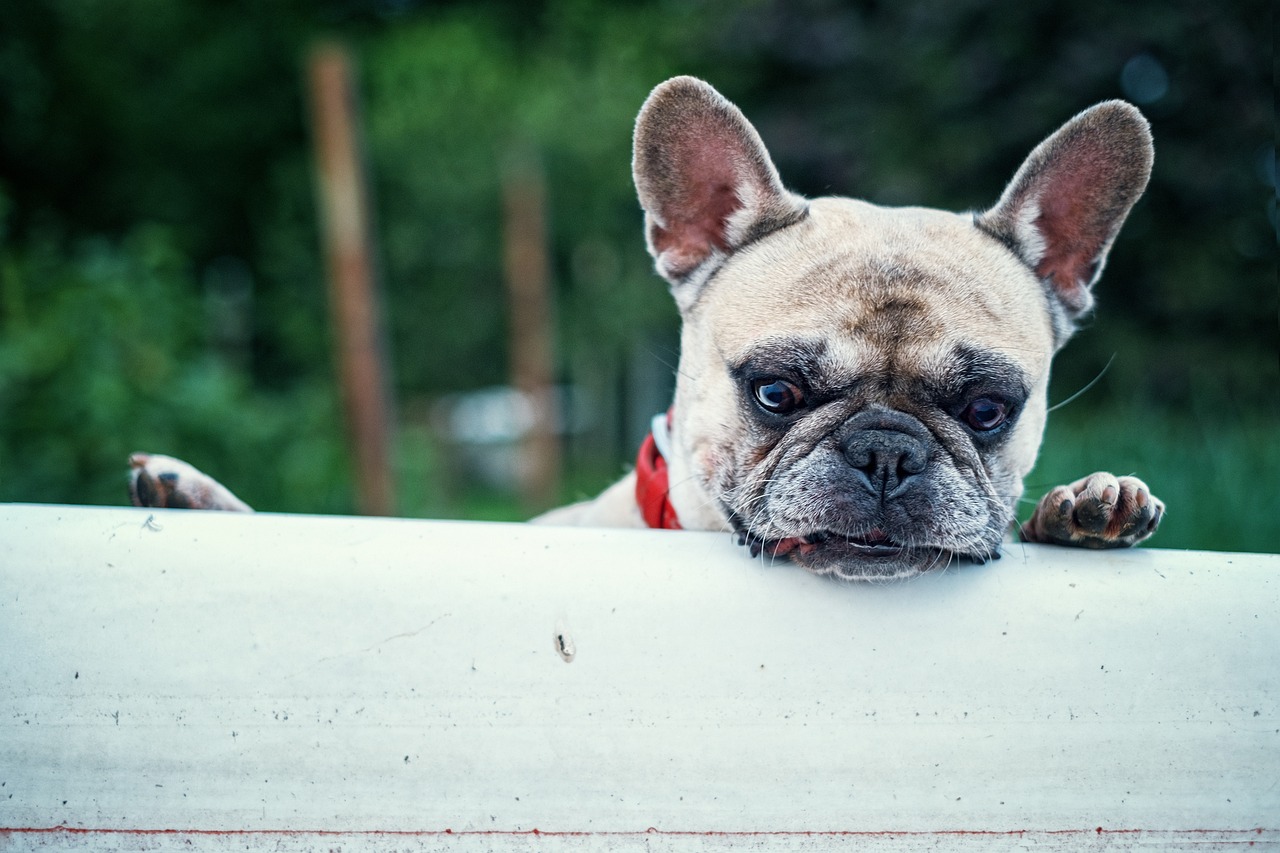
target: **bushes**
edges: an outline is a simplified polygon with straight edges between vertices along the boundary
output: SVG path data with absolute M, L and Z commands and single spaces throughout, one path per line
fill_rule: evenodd
M 0 500 L 120 504 L 125 501 L 126 458 L 134 449 L 173 453 L 228 480 L 251 504 L 305 511 L 339 511 L 349 508 L 341 445 L 331 392 L 322 379 L 277 392 L 254 390 L 245 374 L 214 354 L 205 337 L 209 313 L 187 263 L 164 228 L 142 226 L 117 242 L 98 239 L 67 246 L 52 238 L 36 239 L 26 249 L 0 248 L 0 458 Z
M 1063 412 L 1073 425 L 1046 448 L 1044 464 L 1070 478 L 1107 465 L 1144 474 L 1171 505 L 1170 526 L 1209 533 L 1157 541 L 1232 547 L 1216 510 L 1253 463 L 1275 466 L 1254 439 L 1276 424 L 1275 149 L 1260 0 L 1228 5 L 1029 1 L 1009 10 L 937 0 L 885 4 L 805 2 L 606 3 L 601 0 L 424 4 L 226 0 L 94 4 L 14 0 L 0 5 L 0 190 L 13 200 L 0 241 L 0 500 L 120 502 L 126 453 L 139 447 L 174 452 L 223 477 L 256 506 L 295 511 L 350 509 L 331 370 L 311 188 L 301 63 L 307 43 L 320 31 L 348 40 L 358 57 L 394 377 L 405 444 L 401 511 L 436 515 L 475 511 L 460 486 L 437 485 L 446 466 L 424 412 L 442 395 L 503 382 L 507 369 L 500 256 L 502 163 L 512 150 L 531 150 L 546 170 L 561 379 L 596 400 L 597 425 L 571 447 L 569 475 L 588 493 L 619 470 L 647 413 L 659 407 L 674 365 L 675 313 L 644 252 L 628 166 L 631 122 L 648 88 L 672 73 L 701 74 L 741 105 L 765 137 L 789 186 L 803 193 L 851 193 L 875 201 L 961 207 L 989 204 L 1032 144 L 1075 111 L 1100 98 L 1131 96 L 1152 120 L 1158 151 L 1152 185 L 1123 231 L 1098 292 L 1100 312 L 1056 363 L 1052 399 L 1065 399 L 1114 364 L 1086 396 Z M 1276 498 L 1242 504 L 1241 544 L 1276 518 Z M 1130 454 L 1107 462 L 1088 410 L 1143 412 L 1110 424 L 1105 444 Z M 1167 87 L 1137 91 L 1125 75 L 1136 60 L 1166 75 Z M 244 278 L 248 302 L 218 288 L 219 269 Z M 1179 463 L 1227 448 L 1235 461 L 1208 469 Z M 1165 485 L 1140 454 L 1175 459 Z

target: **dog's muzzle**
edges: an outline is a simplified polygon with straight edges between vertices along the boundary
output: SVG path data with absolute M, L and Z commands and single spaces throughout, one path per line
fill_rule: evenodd
M 927 470 L 930 456 L 927 444 L 928 433 L 920 422 L 899 412 L 879 409 L 863 412 L 851 418 L 839 443 L 840 450 L 854 472 L 854 481 L 872 494 L 888 499 L 898 496 L 913 487 Z

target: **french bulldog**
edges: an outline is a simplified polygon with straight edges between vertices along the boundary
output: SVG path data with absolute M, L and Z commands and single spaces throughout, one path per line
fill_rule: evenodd
M 1034 149 L 991 209 L 957 214 L 920 207 L 890 208 L 838 196 L 808 199 L 786 190 L 756 130 L 736 107 L 702 80 L 679 76 L 654 88 L 641 110 L 635 127 L 633 173 L 655 269 L 668 282 L 683 322 L 674 401 L 642 446 L 635 470 L 592 500 L 561 508 L 534 519 L 542 523 L 731 531 L 756 557 L 785 558 L 811 571 L 855 580 L 908 577 L 961 559 L 980 562 L 998 557 L 1042 441 L 1051 360 L 1092 305 L 1092 290 L 1118 231 L 1148 182 L 1154 154 L 1148 125 L 1137 109 L 1121 101 L 1106 101 L 1077 115 Z M 1100 548 L 1131 546 L 1154 533 L 1165 506 L 1136 477 L 1097 473 L 1048 492 L 1020 532 L 1025 541 Z M 211 478 L 170 457 L 134 454 L 130 489 L 134 504 L 244 510 L 247 506 Z

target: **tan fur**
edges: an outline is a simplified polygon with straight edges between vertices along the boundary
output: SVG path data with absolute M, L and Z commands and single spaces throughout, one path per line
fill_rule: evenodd
M 698 527 L 724 529 L 726 521 L 714 508 L 704 466 L 682 464 L 706 450 L 725 430 L 725 413 L 736 410 L 736 392 L 720 364 L 743 356 L 761 341 L 790 334 L 827 337 L 851 377 L 883 366 L 888 354 L 860 335 L 830 337 L 832 329 L 856 327 L 873 309 L 877 282 L 869 279 L 864 259 L 874 257 L 926 267 L 938 277 L 917 295 L 924 302 L 933 325 L 928 335 L 909 338 L 896 356 L 913 364 L 940 363 L 954 343 L 972 342 L 1006 353 L 1037 379 L 1034 392 L 1017 426 L 1017 437 L 1009 452 L 1020 482 L 1034 464 L 1045 420 L 1048 371 L 1054 345 L 1042 294 L 1026 268 L 1007 251 L 973 227 L 968 216 L 921 208 L 885 208 L 850 199 L 825 198 L 812 201 L 807 219 L 750 246 L 717 276 L 715 285 L 684 318 L 673 437 L 686 452 L 671 459 L 672 500 L 681 518 L 696 518 Z

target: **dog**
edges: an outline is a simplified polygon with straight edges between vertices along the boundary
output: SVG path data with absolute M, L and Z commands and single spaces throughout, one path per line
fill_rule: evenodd
M 1150 129 L 1138 109 L 1122 101 L 1104 101 L 1071 119 L 1032 151 L 992 208 L 978 213 L 883 207 L 839 196 L 807 199 L 785 189 L 761 138 L 739 109 L 700 79 L 679 76 L 656 87 L 642 106 L 635 128 L 633 169 L 648 249 L 682 316 L 681 348 L 673 406 L 656 419 L 632 472 L 592 500 L 554 510 L 534 520 L 550 524 L 677 528 L 733 532 L 754 557 L 786 558 L 812 572 L 850 579 L 900 579 L 962 560 L 981 562 L 998 557 L 1043 438 L 1051 360 L 1093 305 L 1092 288 L 1124 219 L 1147 185 L 1154 157 Z M 1048 492 L 1020 531 L 1024 541 L 1099 548 L 1132 546 L 1154 533 L 1166 509 L 1141 480 L 1099 472 Z M 134 504 L 244 510 L 249 508 L 216 481 L 170 457 L 134 454 L 130 489 Z

